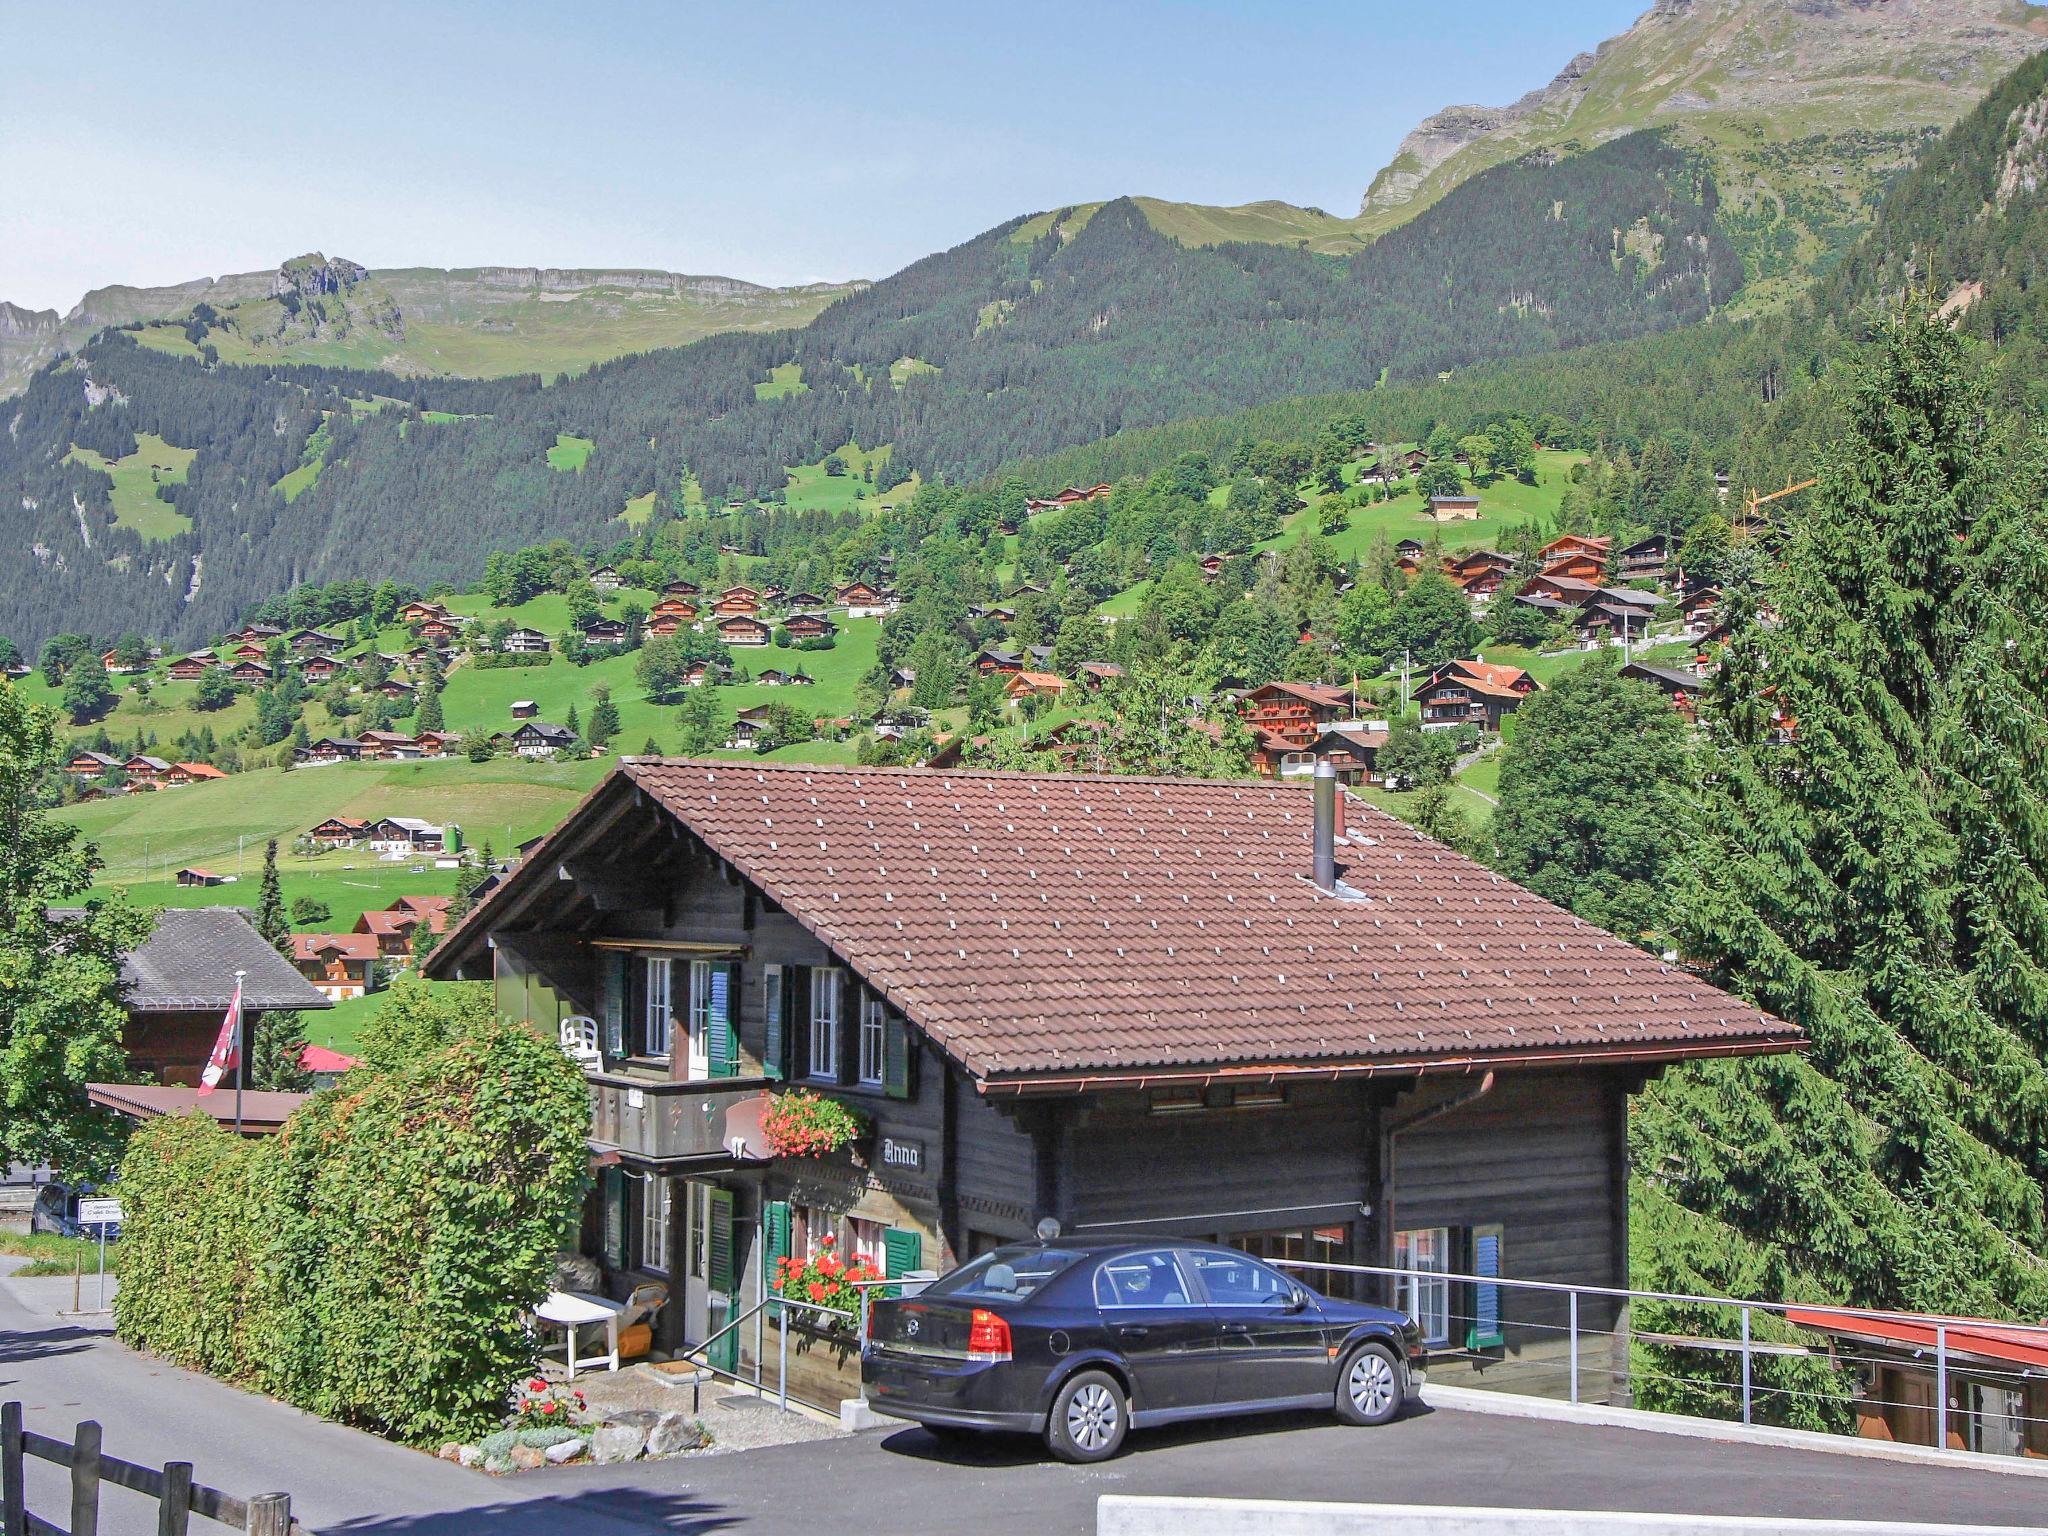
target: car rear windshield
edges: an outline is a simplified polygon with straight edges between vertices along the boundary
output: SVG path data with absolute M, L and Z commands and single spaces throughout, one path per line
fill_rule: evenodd
M 921 1294 L 930 1298 L 949 1298 L 970 1301 L 1020 1301 L 1026 1299 L 1082 1257 L 1079 1251 L 1050 1248 L 1018 1248 L 1001 1248 L 976 1259 L 927 1286 Z

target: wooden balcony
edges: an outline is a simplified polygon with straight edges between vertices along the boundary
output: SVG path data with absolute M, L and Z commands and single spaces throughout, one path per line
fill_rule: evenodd
M 624 1071 L 591 1071 L 586 1074 L 591 1100 L 591 1144 L 637 1160 L 708 1167 L 765 1161 L 760 1132 L 760 1113 L 769 1092 L 769 1080 L 760 1077 L 705 1080 L 678 1080 Z

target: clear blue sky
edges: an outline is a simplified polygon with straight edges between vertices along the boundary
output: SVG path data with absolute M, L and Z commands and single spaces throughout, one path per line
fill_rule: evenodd
M 910 3 L 437 3 L 288 6 L 207 0 L 95 3 L 0 0 L 10 65 L 0 100 L 0 299 L 66 310 L 87 287 L 262 269 L 310 248 L 377 266 L 511 264 L 644 266 L 778 282 L 883 274 L 1017 214 L 1128 192 L 1227 205 L 1271 196 L 1347 214 L 1413 122 L 1450 102 L 1503 103 L 1544 82 L 1574 53 L 1626 28 L 1648 0 L 1468 0 L 1431 6 L 1376 0 L 1193 4 L 1156 0 Z

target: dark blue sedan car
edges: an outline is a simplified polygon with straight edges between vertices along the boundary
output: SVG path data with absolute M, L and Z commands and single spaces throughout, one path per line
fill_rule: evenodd
M 948 1274 L 914 1296 L 875 1302 L 863 1351 L 863 1380 L 876 1410 L 920 1423 L 938 1434 L 993 1430 L 1038 1433 L 1061 1460 L 1092 1463 L 1116 1455 L 1130 1429 L 1214 1416 L 1320 1406 L 1357 1425 L 1385 1423 L 1423 1386 L 1426 1357 L 1415 1324 L 1399 1311 L 1327 1298 L 1237 1250 L 1186 1241 L 1052 1241 L 1002 1247 Z

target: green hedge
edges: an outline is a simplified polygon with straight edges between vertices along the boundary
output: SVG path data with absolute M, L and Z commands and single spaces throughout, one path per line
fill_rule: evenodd
M 420 1443 L 470 1437 L 501 1422 L 512 1386 L 534 1367 L 534 1342 L 520 1320 L 546 1293 L 552 1258 L 574 1226 L 586 1177 L 587 1095 L 579 1073 L 552 1043 L 492 1017 L 488 984 L 435 986 L 409 979 L 398 983 L 365 1044 L 368 1064 L 297 1110 L 279 1136 L 244 1144 L 202 1116 L 154 1121 L 134 1136 L 122 1172 L 126 1274 L 114 1308 L 121 1337 L 166 1358 L 267 1391 L 322 1415 Z

